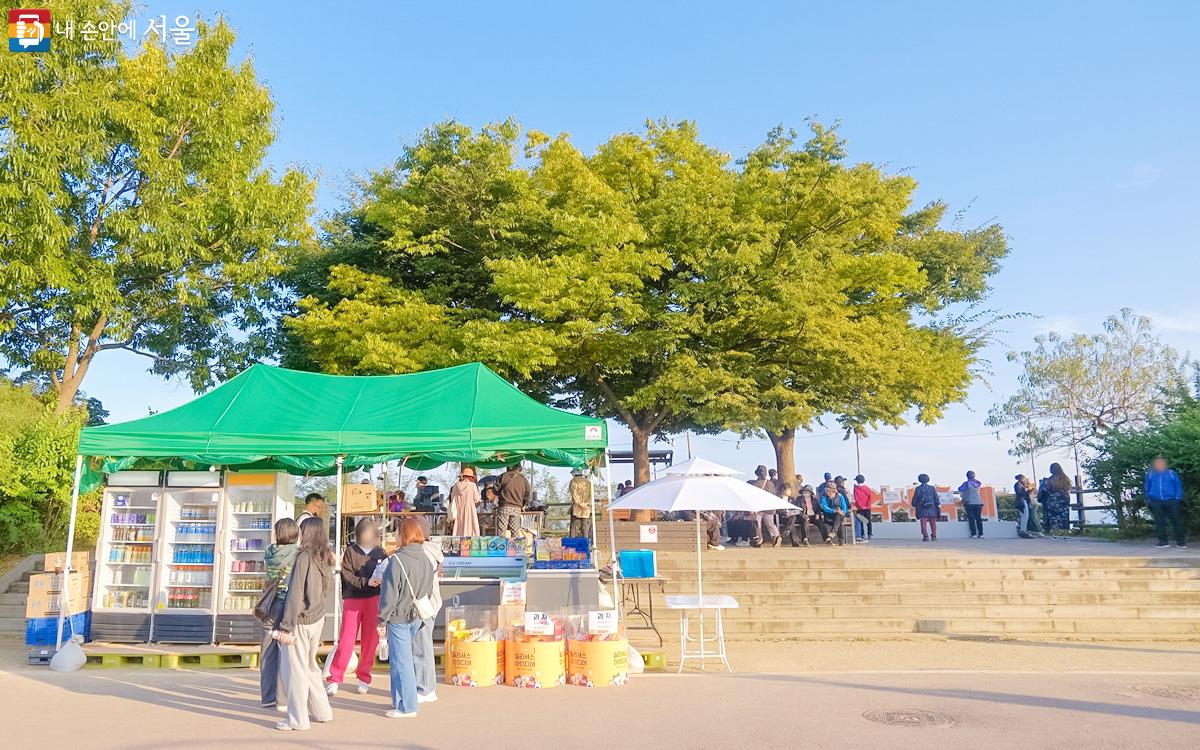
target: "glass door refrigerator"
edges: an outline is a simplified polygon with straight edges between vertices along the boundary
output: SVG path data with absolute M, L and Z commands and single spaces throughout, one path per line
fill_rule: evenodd
M 151 590 L 153 581 L 160 518 L 159 512 L 162 490 L 162 474 L 157 471 L 127 471 L 110 474 L 104 491 L 93 594 L 91 636 L 94 640 L 114 642 L 149 642 L 152 626 Z
M 157 571 L 152 596 L 154 619 L 151 638 L 156 642 L 179 643 L 213 643 L 215 623 L 215 599 L 218 528 L 223 491 L 220 472 L 168 472 L 160 506 L 160 520 L 164 525 L 157 556 Z
M 259 643 L 262 631 L 261 623 L 253 617 L 253 611 L 266 585 L 265 549 L 272 543 L 274 523 L 282 517 L 294 518 L 294 477 L 283 473 L 245 473 L 227 472 L 225 476 L 225 501 L 222 505 L 222 518 L 220 535 L 218 607 L 216 619 L 215 641 L 219 643 Z

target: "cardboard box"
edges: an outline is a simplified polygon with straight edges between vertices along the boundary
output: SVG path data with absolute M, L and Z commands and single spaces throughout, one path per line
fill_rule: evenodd
M 377 492 L 373 485 L 359 484 L 352 484 L 343 486 L 341 514 L 345 515 L 356 514 L 369 514 L 378 512 L 381 503 Z
M 58 593 L 62 587 L 62 573 L 40 573 L 29 576 L 29 593 Z M 91 577 L 90 571 L 83 570 L 79 571 L 72 571 L 70 582 L 72 589 L 86 588 L 90 589 Z
M 26 602 L 26 617 L 31 618 L 57 615 L 61 602 L 62 574 L 38 574 L 30 577 L 29 593 Z M 91 595 L 91 577 L 83 572 L 73 572 L 71 576 L 68 609 L 73 613 L 88 611 Z
M 65 567 L 66 561 L 66 552 L 56 552 L 54 553 L 45 553 L 44 558 L 44 570 L 48 572 L 60 571 Z M 84 550 L 86 551 L 76 551 L 72 553 L 72 568 L 76 570 L 86 570 L 92 568 L 93 552 Z

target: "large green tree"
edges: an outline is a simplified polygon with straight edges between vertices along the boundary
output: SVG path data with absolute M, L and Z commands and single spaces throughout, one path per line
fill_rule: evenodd
M 743 161 L 737 188 L 738 234 L 722 252 L 717 278 L 733 279 L 742 293 L 725 294 L 720 285 L 710 285 L 715 297 L 705 302 L 706 326 L 714 345 L 734 354 L 732 368 L 737 377 L 713 419 L 740 432 L 764 430 L 773 444 L 781 477 L 794 477 L 794 430 L 811 427 L 816 420 L 833 416 L 850 432 L 863 433 L 869 426 L 903 424 L 911 413 L 926 424 L 939 418 L 944 405 L 964 398 L 976 353 L 986 338 L 972 334 L 979 316 L 951 312 L 949 306 L 975 303 L 987 293 L 987 280 L 1008 250 L 1003 233 L 997 225 L 962 231 L 942 227 L 946 206 L 936 202 L 913 211 L 910 204 L 917 183 L 909 177 L 889 175 L 873 164 L 847 164 L 844 144 L 835 132 L 814 122 L 807 140 L 779 127 Z
M 155 373 L 188 373 L 195 387 L 204 387 L 267 352 L 262 312 L 276 291 L 273 279 L 289 265 L 291 256 L 311 236 L 307 221 L 314 185 L 301 173 L 291 169 L 276 178 L 263 162 L 275 136 L 272 101 L 248 62 L 231 62 L 234 34 L 224 22 L 198 25 L 198 39 L 190 50 L 176 55 L 152 37 L 133 55 L 119 41 L 58 35 L 49 53 L 0 55 L 0 357 L 51 384 L 60 414 L 71 406 L 95 357 L 105 350 L 122 349 L 148 357 Z M 56 19 L 119 19 L 129 15 L 131 3 L 66 0 L 50 4 Z
M 437 125 L 406 150 L 396 165 L 367 179 L 361 202 L 327 228 L 327 248 L 298 269 L 299 315 L 290 321 L 290 360 L 343 372 L 400 372 L 480 358 L 559 404 L 623 421 L 633 434 L 636 481 L 649 480 L 648 444 L 655 436 L 685 428 L 766 429 L 789 440 L 793 430 L 831 412 L 862 423 L 895 422 L 914 405 L 926 419 L 963 392 L 972 348 L 951 327 L 916 318 L 956 298 L 979 296 L 1005 245 L 998 230 L 986 230 L 986 239 L 938 229 L 942 206 L 907 213 L 913 183 L 868 165 L 845 166 L 837 136 L 816 125 L 811 141 L 797 148 L 793 134 L 777 131 L 741 165 L 701 141 L 693 123 L 651 122 L 642 133 L 618 134 L 587 155 L 566 138 L 529 133 L 523 143 L 513 122 L 474 131 L 456 122 Z

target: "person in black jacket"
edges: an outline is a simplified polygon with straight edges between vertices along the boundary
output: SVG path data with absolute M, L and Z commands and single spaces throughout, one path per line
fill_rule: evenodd
M 940 500 L 937 489 L 929 484 L 931 478 L 926 474 L 922 473 L 918 477 L 919 484 L 914 493 L 912 504 L 920 525 L 923 541 L 937 541 L 937 525 L 940 515 Z
M 377 565 L 387 557 L 379 543 L 379 531 L 369 518 L 361 518 L 355 528 L 355 542 L 347 546 L 342 556 L 341 572 L 343 605 L 343 617 L 335 652 L 326 684 L 326 691 L 330 696 L 336 695 L 361 631 L 361 648 L 356 674 L 358 678 L 358 692 L 363 695 L 369 691 L 378 643 L 378 614 L 380 591 L 379 580 L 374 578 Z

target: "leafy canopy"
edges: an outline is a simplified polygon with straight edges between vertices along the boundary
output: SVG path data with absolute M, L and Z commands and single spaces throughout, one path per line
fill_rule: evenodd
M 974 349 L 965 335 L 931 317 L 949 305 L 980 298 L 1007 247 L 998 227 L 960 233 L 939 228 L 946 208 L 939 203 L 909 213 L 913 180 L 886 175 L 875 165 L 846 165 L 843 145 L 834 132 L 815 124 L 807 143 L 779 128 L 740 164 L 701 141 L 694 123 L 648 122 L 644 132 L 617 134 L 588 156 L 563 135 L 525 134 L 511 121 L 477 130 L 450 121 L 430 128 L 392 167 L 370 175 L 355 206 L 326 227 L 326 248 L 303 262 L 292 279 L 302 299 L 289 327 L 287 361 L 339 372 L 401 372 L 479 359 L 563 405 L 624 421 L 634 433 L 635 449 L 653 435 L 683 428 L 783 429 L 806 425 L 830 411 L 866 423 L 899 423 L 914 405 L 926 421 L 964 393 Z
M 1141 428 L 1162 414 L 1164 406 L 1185 390 L 1184 365 L 1177 352 L 1154 335 L 1152 321 L 1126 308 L 1104 321 L 1102 333 L 1092 335 L 1051 333 L 1036 337 L 1034 349 L 1009 355 L 1009 359 L 1022 365 L 1018 392 L 989 412 L 988 425 L 1019 427 L 1011 453 L 1022 455 L 1049 447 L 1065 447 L 1087 443 L 1114 430 Z
M 255 333 L 274 289 L 272 280 L 286 268 L 295 249 L 309 238 L 307 219 L 313 186 L 303 174 L 290 169 L 277 178 L 262 164 L 274 137 L 272 101 L 248 62 L 230 63 L 234 34 L 223 22 L 198 25 L 198 39 L 190 52 L 174 55 L 149 41 L 133 56 L 116 40 L 57 37 L 49 54 L 0 55 L 0 309 L 0 354 L 12 365 L 45 378 L 58 393 L 60 412 L 71 404 L 93 358 L 104 349 L 124 349 L 148 356 L 156 373 L 184 372 L 201 388 L 267 351 L 263 337 Z M 122 19 L 130 12 L 130 3 L 74 0 L 55 5 L 57 17 Z

